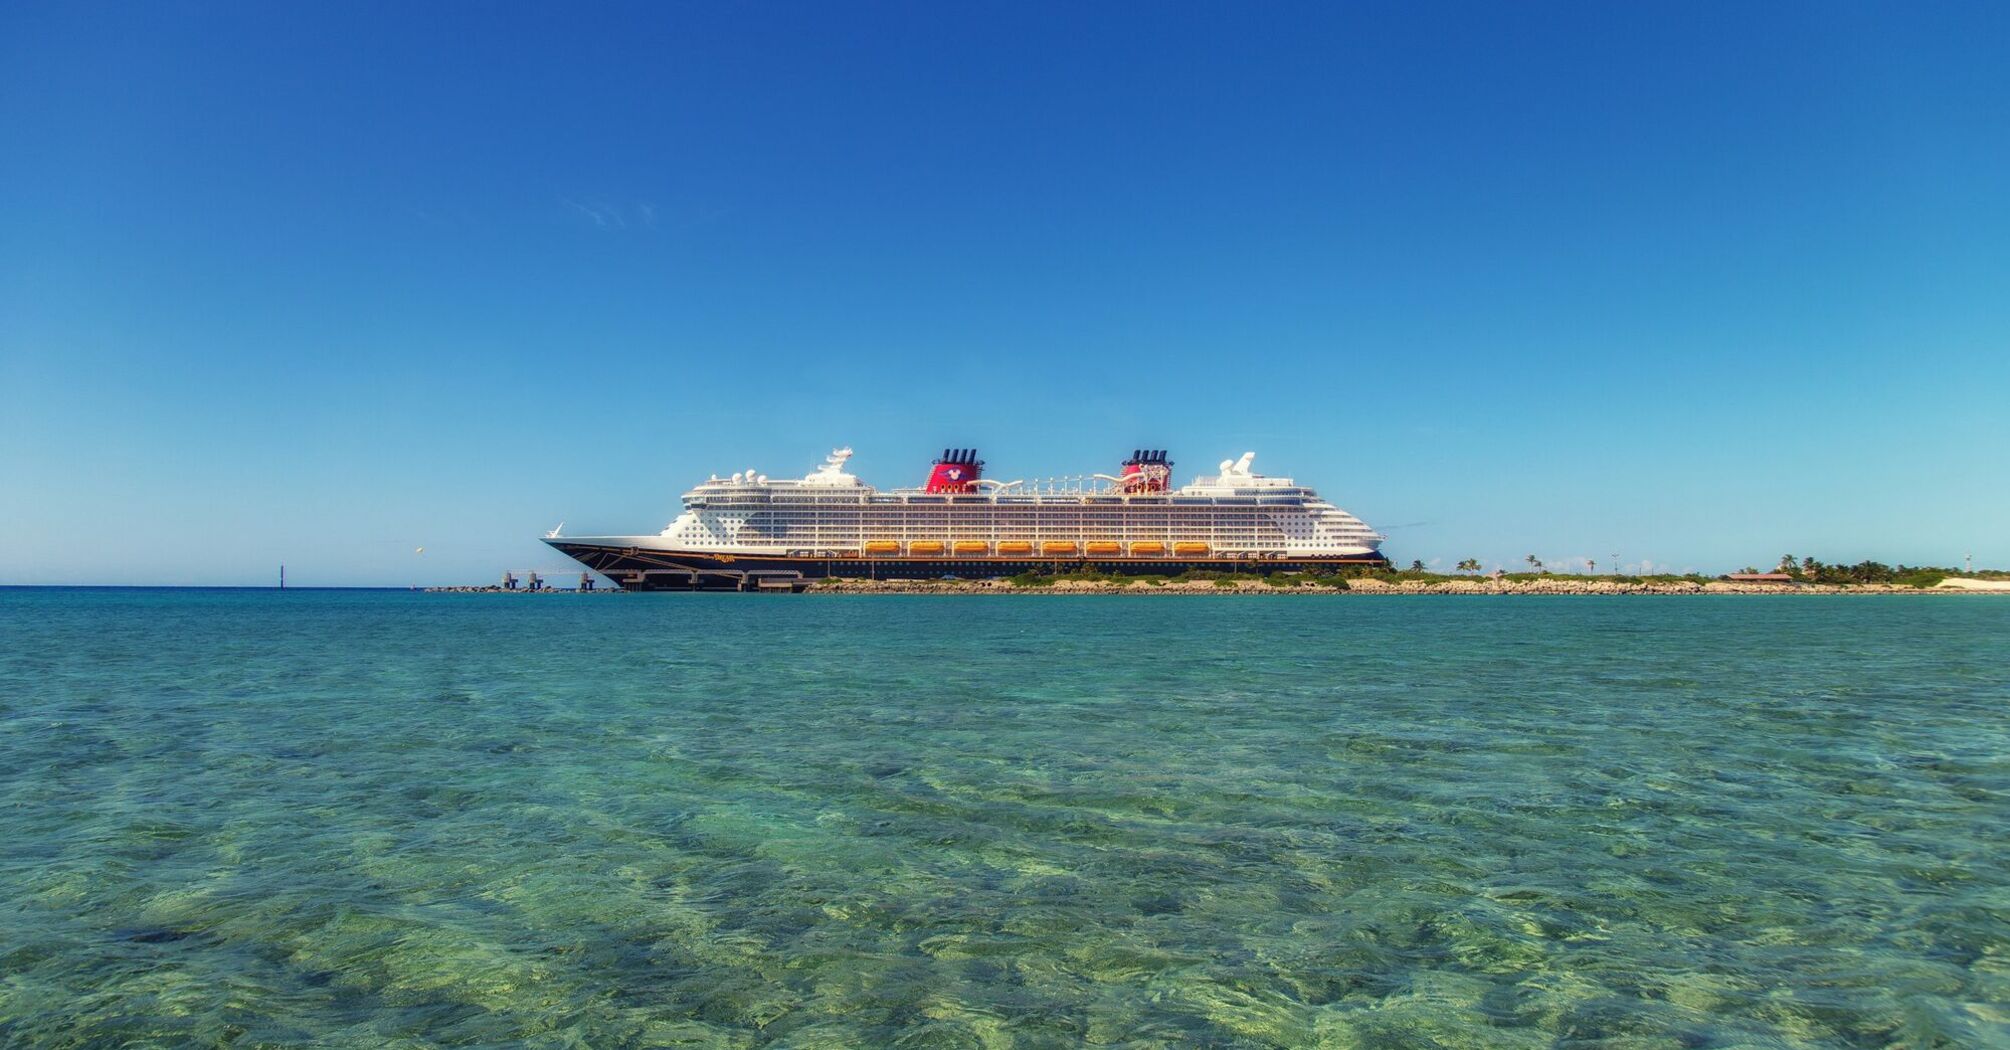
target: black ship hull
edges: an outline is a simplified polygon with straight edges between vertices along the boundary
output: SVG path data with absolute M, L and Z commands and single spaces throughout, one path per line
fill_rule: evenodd
M 1190 571 L 1264 574 L 1388 566 L 1387 558 L 1378 554 L 1324 557 L 1132 557 L 1128 558 L 1052 557 L 880 557 L 831 554 L 751 555 L 703 553 L 547 539 L 546 543 L 626 590 L 655 591 L 799 589 L 803 583 L 826 578 L 935 580 L 1001 578 L 1029 572 L 1052 574 L 1088 571 L 1123 575 L 1176 575 Z

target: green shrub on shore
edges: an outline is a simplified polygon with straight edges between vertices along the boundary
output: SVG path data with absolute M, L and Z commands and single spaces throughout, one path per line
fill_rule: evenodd
M 1015 587 L 1050 587 L 1061 582 L 1094 583 L 1110 583 L 1123 584 L 1135 579 L 1156 580 L 1163 583 L 1164 577 L 1133 577 L 1125 575 L 1096 572 L 1091 570 L 1083 570 L 1074 572 L 1053 574 L 1030 571 L 1004 578 L 1008 584 Z
M 1278 572 L 1265 575 L 1261 580 L 1268 586 L 1278 588 L 1306 588 L 1321 587 L 1339 590 L 1349 590 L 1348 576 L 1328 571 Z
M 1831 565 L 1809 556 L 1797 560 L 1787 555 L 1780 560 L 1779 569 L 1801 582 L 1829 585 L 1888 584 L 1924 589 L 1934 587 L 1947 578 L 1964 574 L 1955 569 L 1939 567 L 1911 567 L 1904 565 L 1890 566 L 1869 559 L 1852 565 Z M 1971 574 L 1977 578 L 1999 578 L 2009 575 L 2000 571 L 1984 570 Z
M 1355 568 L 1347 571 L 1346 575 L 1356 578 L 1367 578 L 1393 584 L 1412 582 L 1435 584 L 1470 578 L 1415 569 L 1373 568 Z

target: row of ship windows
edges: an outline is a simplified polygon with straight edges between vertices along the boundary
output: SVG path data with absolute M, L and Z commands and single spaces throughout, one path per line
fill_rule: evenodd
M 1195 531 L 1106 533 L 1093 531 L 1073 532 L 930 532 L 918 534 L 887 531 L 869 534 L 794 530 L 775 532 L 744 530 L 737 533 L 687 533 L 672 537 L 681 542 L 721 544 L 758 543 L 821 546 L 854 546 L 866 539 L 896 540 L 935 539 L 950 541 L 978 541 L 1023 540 L 1032 542 L 1101 540 L 1116 538 L 1134 540 L 1200 541 L 1222 546 L 1272 546 L 1286 544 L 1305 546 L 1360 546 L 1370 541 L 1372 536 L 1287 536 L 1277 532 L 1215 531 Z
M 695 529 L 676 529 L 673 535 L 731 534 L 856 536 L 885 534 L 889 535 L 960 536 L 981 537 L 997 535 L 1016 535 L 1069 537 L 1090 533 L 1124 535 L 1154 535 L 1172 533 L 1184 535 L 1246 535 L 1250 536 L 1364 538 L 1376 535 L 1367 529 L 1286 530 L 1271 527 L 1208 526 L 1195 524 L 1149 527 L 1129 525 L 1120 528 L 1089 525 L 1065 526 L 1019 526 L 879 527 L 863 529 L 852 526 L 825 527 L 750 523 L 739 528 Z
M 1296 516 L 1283 518 L 1261 513 L 1189 515 L 1098 513 L 1055 513 L 1035 515 L 1002 514 L 976 519 L 962 515 L 919 513 L 877 516 L 869 520 L 852 515 L 808 512 L 763 512 L 739 520 L 840 525 L 869 528 L 909 525 L 969 525 L 1011 527 L 1084 523 L 1111 525 L 1162 525 L 1169 522 L 1192 523 L 1219 523 L 1230 522 L 1311 526 L 1315 522 L 1329 525 L 1358 524 L 1352 520 L 1330 516 L 1318 519 Z
M 999 523 L 995 525 L 915 523 L 887 523 L 866 528 L 848 523 L 807 523 L 803 521 L 749 521 L 738 527 L 713 527 L 709 529 L 677 529 L 678 535 L 752 533 L 759 535 L 865 535 L 869 533 L 922 533 L 926 535 L 1002 535 L 1019 532 L 1028 535 L 1076 535 L 1080 533 L 1191 533 L 1195 535 L 1263 535 L 1307 537 L 1369 537 L 1376 534 L 1363 527 L 1332 529 L 1281 529 L 1267 523 L 1207 523 L 1203 521 L 1103 523 L 1092 521 L 1047 521 L 1039 523 Z
M 1374 534 L 1363 530 L 1344 530 L 1313 533 L 1302 532 L 1290 533 L 1273 528 L 1174 528 L 1170 529 L 1024 528 L 871 529 L 839 528 L 768 527 L 751 526 L 739 529 L 713 530 L 679 530 L 672 534 L 679 537 L 713 536 L 786 537 L 813 537 L 843 540 L 883 536 L 888 538 L 933 537 L 972 539 L 1006 538 L 1069 539 L 1104 535 L 1146 537 L 1166 536 L 1277 541 L 1302 541 L 1325 540 L 1357 542 L 1372 538 Z

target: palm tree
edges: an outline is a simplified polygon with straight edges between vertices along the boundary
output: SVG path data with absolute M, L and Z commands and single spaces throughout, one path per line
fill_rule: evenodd
M 1468 558 L 1459 562 L 1456 567 L 1458 571 L 1479 573 L 1481 566 L 1479 560 L 1475 558 Z
M 1532 571 L 1538 573 L 1542 573 L 1546 571 L 1541 561 L 1534 554 L 1529 554 L 1525 556 L 1525 560 L 1530 566 Z

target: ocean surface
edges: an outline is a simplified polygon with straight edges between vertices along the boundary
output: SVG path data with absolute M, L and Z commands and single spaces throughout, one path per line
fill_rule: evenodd
M 8 1046 L 1061 1047 L 1931 1047 L 2010 1043 L 2010 600 L 1988 597 L 504 596 L 332 591 L 0 590 L 0 1043 Z

